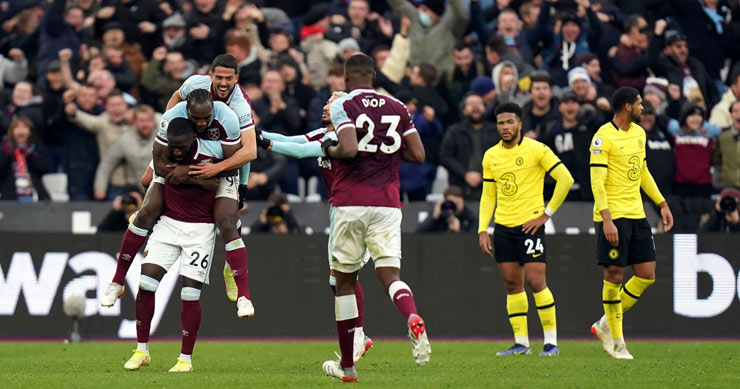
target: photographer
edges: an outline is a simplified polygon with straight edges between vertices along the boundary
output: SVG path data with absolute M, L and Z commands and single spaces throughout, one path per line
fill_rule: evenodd
M 733 188 L 726 188 L 720 193 L 720 197 L 715 205 L 715 209 L 707 221 L 700 226 L 700 232 L 724 232 L 729 233 L 740 232 L 740 214 L 738 210 L 738 202 L 740 202 L 740 190 Z
M 440 233 L 449 232 L 456 233 L 461 231 L 466 232 L 471 232 L 476 221 L 476 217 L 471 210 L 465 207 L 463 192 L 461 188 L 457 186 L 449 186 L 444 193 L 444 200 L 436 203 L 431 217 L 427 218 L 424 222 L 417 227 L 416 233 Z
M 143 199 L 142 194 L 136 190 L 132 190 L 121 195 L 115 197 L 112 203 L 112 209 L 100 224 L 97 231 L 120 232 L 126 231 L 131 217 L 139 208 L 141 206 Z
M 253 233 L 291 234 L 298 234 L 302 233 L 300 225 L 293 212 L 285 194 L 275 192 L 270 195 L 268 199 L 269 206 L 261 212 L 259 220 L 255 222 L 251 229 Z

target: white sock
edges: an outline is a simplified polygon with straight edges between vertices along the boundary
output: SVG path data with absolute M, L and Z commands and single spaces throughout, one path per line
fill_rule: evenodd
M 557 346 L 557 329 L 553 329 L 551 330 L 544 331 L 544 343 L 547 344 L 551 344 Z
M 137 343 L 137 350 L 141 350 L 147 352 L 149 351 L 148 347 L 148 343 Z
M 515 336 L 515 343 L 522 345 L 526 347 L 529 347 L 529 342 L 528 335 L 526 336 Z
M 191 355 L 183 354 L 181 353 L 179 357 L 179 359 L 180 359 L 188 363 L 192 363 Z

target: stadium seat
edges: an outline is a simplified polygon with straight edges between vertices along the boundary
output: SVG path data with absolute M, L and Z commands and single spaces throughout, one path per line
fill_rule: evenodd
M 67 175 L 64 173 L 50 173 L 42 176 L 42 181 L 46 189 L 50 196 L 52 201 L 57 202 L 69 202 L 69 196 L 67 192 Z

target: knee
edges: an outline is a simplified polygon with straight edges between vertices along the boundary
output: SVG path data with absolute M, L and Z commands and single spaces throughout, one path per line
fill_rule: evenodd
M 523 287 L 519 281 L 511 280 L 504 280 L 505 288 L 506 288 L 507 294 L 511 294 L 518 293 L 522 291 L 523 291 Z
M 619 269 L 610 269 L 612 270 L 607 269 L 605 272 L 605 280 L 615 284 L 621 284 L 623 281 L 624 276 L 623 272 Z
M 140 275 L 139 289 L 151 292 L 156 292 L 157 288 L 158 288 L 160 281 L 156 279 L 146 275 Z
M 236 222 L 231 215 L 225 215 L 221 214 L 219 215 L 214 215 L 214 220 L 222 236 L 231 236 L 236 235 Z

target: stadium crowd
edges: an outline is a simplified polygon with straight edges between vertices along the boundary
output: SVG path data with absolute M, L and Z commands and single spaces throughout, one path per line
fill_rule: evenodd
M 739 192 L 730 190 L 712 200 L 723 188 L 740 187 L 740 6 L 738 0 L 468 0 L 306 1 L 282 0 L 0 0 L 0 130 L 4 135 L 0 152 L 0 200 L 41 201 L 51 198 L 42 176 L 66 174 L 69 201 L 111 200 L 139 185 L 139 178 L 151 158 L 151 147 L 159 119 L 170 97 L 191 74 L 206 73 L 213 57 L 225 52 L 237 58 L 240 82 L 251 100 L 256 127 L 284 135 L 300 135 L 320 127 L 322 107 L 333 92 L 344 90 L 343 63 L 354 53 L 363 52 L 375 59 L 377 89 L 407 104 L 428 156 L 422 165 L 403 163 L 400 186 L 405 200 L 423 202 L 432 191 L 435 180 L 446 176 L 457 197 L 479 201 L 482 187 L 481 163 L 484 152 L 500 141 L 492 113 L 498 105 L 512 101 L 522 106 L 525 135 L 548 144 L 575 177 L 568 201 L 592 201 L 588 171 L 589 143 L 597 129 L 612 118 L 611 95 L 617 87 L 632 86 L 641 91 L 645 101 L 641 124 L 648 133 L 647 158 L 652 174 L 677 215 L 677 231 L 694 231 L 723 219 L 737 227 L 737 207 L 733 214 L 722 200 Z M 325 194 L 320 182 L 316 191 L 306 184 L 319 174 L 315 159 L 293 160 L 261 149 L 249 176 L 249 200 L 266 200 L 275 192 Z M 551 194 L 555 182 L 545 184 Z

